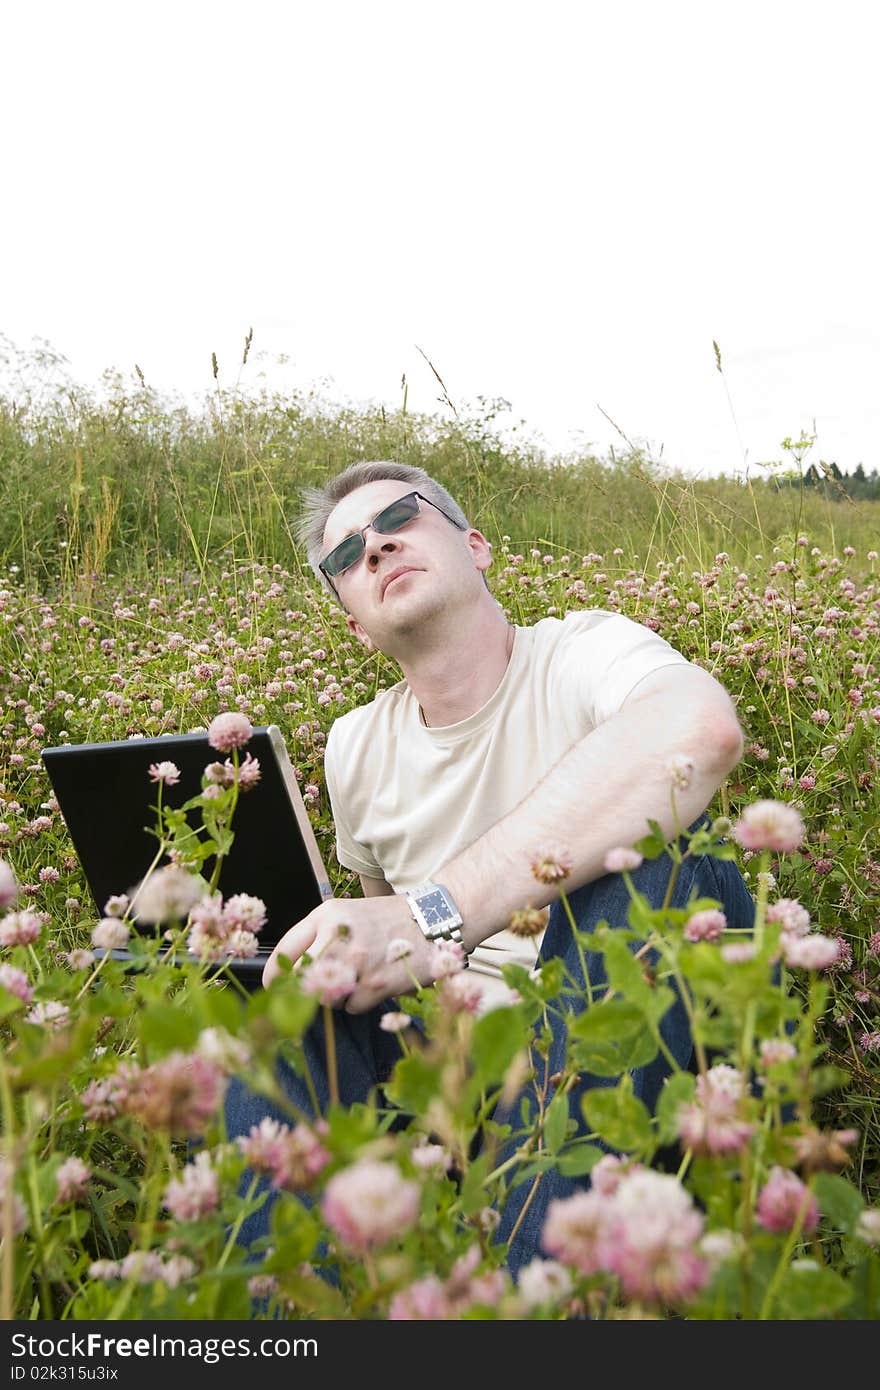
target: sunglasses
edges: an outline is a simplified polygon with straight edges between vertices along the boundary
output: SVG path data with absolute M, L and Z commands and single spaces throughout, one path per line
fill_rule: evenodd
M 427 503 L 437 510 L 458 529 L 463 529 L 457 521 L 430 499 L 415 491 L 400 497 L 383 509 L 359 531 L 347 537 L 332 549 L 319 564 L 318 569 L 329 579 L 339 576 L 355 565 L 365 552 L 365 533 L 369 528 L 380 535 L 394 534 L 421 513 L 420 501 Z

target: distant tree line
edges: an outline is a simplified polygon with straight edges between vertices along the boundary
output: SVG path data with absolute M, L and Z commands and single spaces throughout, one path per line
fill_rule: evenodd
M 868 474 L 860 462 L 852 473 L 844 474 L 836 464 L 821 461 L 817 464 L 811 464 L 801 476 L 792 470 L 777 476 L 773 481 L 778 488 L 802 486 L 832 500 L 847 497 L 853 500 L 880 499 L 880 474 L 875 468 Z

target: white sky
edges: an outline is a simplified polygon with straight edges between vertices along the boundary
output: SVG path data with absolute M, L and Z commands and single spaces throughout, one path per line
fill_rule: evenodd
M 210 390 L 212 350 L 226 385 L 237 381 L 245 333 L 255 331 L 243 382 L 322 388 L 333 398 L 400 405 L 405 372 L 411 410 L 440 410 L 438 385 L 418 348 L 433 361 L 460 411 L 481 396 L 509 399 L 516 420 L 554 451 L 624 444 L 609 422 L 687 472 L 733 472 L 782 455 L 780 440 L 816 428 L 816 455 L 847 469 L 880 467 L 880 275 L 878 271 L 878 6 L 865 0 L 529 0 L 287 0 L 43 1 L 6 7 L 0 24 L 4 210 L 0 222 L 0 332 L 23 349 L 44 338 L 68 358 L 74 379 L 94 385 L 108 366 L 130 374 L 136 361 L 152 386 L 182 395 Z M 720 345 L 725 377 L 716 371 L 712 339 Z

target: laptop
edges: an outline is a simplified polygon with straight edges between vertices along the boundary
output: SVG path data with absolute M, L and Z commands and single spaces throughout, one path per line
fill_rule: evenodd
M 156 810 L 158 787 L 149 777 L 150 764 L 170 760 L 181 772 L 179 783 L 162 786 L 162 805 L 179 807 L 202 790 L 202 774 L 209 763 L 224 761 L 202 731 L 95 743 L 67 744 L 43 748 L 41 756 L 99 916 L 111 895 L 131 894 L 155 859 L 159 846 Z M 267 919 L 258 935 L 259 954 L 244 960 L 223 958 L 232 974 L 251 990 L 259 987 L 266 959 L 285 932 L 333 893 L 280 728 L 270 725 L 255 727 L 243 753 L 259 760 L 261 778 L 254 787 L 240 794 L 232 819 L 233 845 L 221 868 L 217 886 L 225 900 L 234 893 L 253 894 L 265 903 Z M 162 928 L 134 922 L 132 930 L 152 935 Z M 116 959 L 139 959 L 128 949 L 111 952 Z M 204 878 L 210 878 L 215 860 L 210 857 L 201 868 Z M 187 814 L 193 828 L 201 824 L 197 809 Z

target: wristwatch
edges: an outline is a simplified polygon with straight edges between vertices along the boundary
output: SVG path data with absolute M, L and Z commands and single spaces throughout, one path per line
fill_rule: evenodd
M 462 933 L 463 920 L 448 890 L 437 882 L 427 881 L 419 886 L 404 893 L 412 914 L 418 926 L 429 941 L 435 942 L 439 940 L 455 941 L 464 948 Z M 465 952 L 465 966 L 469 962 Z

